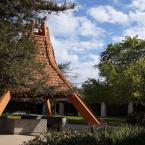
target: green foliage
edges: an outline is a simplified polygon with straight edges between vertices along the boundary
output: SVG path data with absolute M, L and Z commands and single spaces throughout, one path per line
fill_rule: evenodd
M 125 127 L 123 128 L 122 128 L 116 131 L 117 130 L 112 130 L 108 133 L 106 137 L 108 141 L 109 142 L 113 145 L 139 145 L 137 144 L 143 145 L 145 142 L 144 138 L 145 134 L 145 132 L 144 128 L 136 127 Z
M 63 74 L 67 74 L 69 72 L 70 68 L 70 63 L 62 63 L 58 65 L 59 69 L 61 70 Z
M 100 75 L 104 78 L 106 83 L 108 84 L 111 91 L 110 93 L 112 103 L 125 103 L 131 101 L 144 101 L 145 97 L 144 89 L 145 83 L 145 55 L 145 41 L 136 37 L 130 38 L 132 37 L 127 37 L 126 39 L 119 43 L 113 44 L 108 45 L 107 49 L 101 54 L 101 61 L 99 65 L 98 66 L 100 71 Z
M 87 81 L 83 83 L 82 88 L 82 92 L 86 101 L 91 104 L 103 102 L 107 102 L 109 99 L 108 100 L 109 94 L 109 86 L 104 82 L 98 80 L 92 79 L 88 79 Z
M 129 114 L 127 117 L 127 122 L 128 124 L 137 125 L 135 124 L 140 125 L 145 125 L 144 118 L 144 112 L 136 112 Z
M 106 145 L 144 145 L 145 143 L 145 139 L 144 141 L 145 135 L 145 130 L 144 128 L 134 127 L 125 127 L 121 128 L 106 128 L 98 129 L 92 133 L 93 132 L 88 131 L 80 132 L 75 131 L 73 132 L 70 131 L 66 132 L 51 132 L 51 131 L 43 136 L 43 137 L 38 136 L 34 139 L 28 142 L 23 144 L 24 145 L 65 145 Z
M 106 126 L 117 127 L 122 127 L 127 125 L 126 119 L 125 118 L 117 117 L 106 117 L 108 118 L 103 118 L 103 120 L 105 123 L 106 124 L 108 125 Z
M 20 20 L 24 21 L 25 20 L 27 21 L 34 18 L 39 18 L 40 16 L 39 14 L 43 12 L 47 12 L 47 15 L 49 12 L 49 14 L 53 12 L 62 12 L 68 9 L 73 9 L 75 5 L 74 3 L 67 3 L 64 1 L 65 2 L 61 5 L 58 5 L 56 1 L 54 0 L 48 0 L 50 1 L 44 0 L 31 0 L 33 1 L 25 0 L 1 0 L 0 3 L 0 19 L 5 20 L 11 20 L 13 21 Z

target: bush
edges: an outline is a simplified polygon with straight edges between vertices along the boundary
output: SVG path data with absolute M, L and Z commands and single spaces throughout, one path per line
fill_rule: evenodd
M 40 137 L 41 136 L 38 136 L 34 139 L 28 142 L 23 144 L 24 145 L 145 145 L 145 129 L 140 127 L 132 127 L 126 126 L 128 127 L 118 128 L 106 128 L 98 129 L 95 131 L 93 133 L 89 131 L 85 132 L 70 132 L 72 131 L 64 132 L 55 132 L 53 131 L 46 134 Z
M 126 127 L 122 128 L 118 130 L 115 129 L 110 131 L 110 133 L 108 132 L 105 139 L 106 140 L 106 144 L 109 145 L 144 145 L 145 143 L 145 130 L 144 128 L 136 127 Z
M 129 114 L 127 118 L 127 119 L 128 124 L 137 125 L 135 124 L 139 125 L 143 125 L 144 123 L 143 118 L 144 120 L 144 113 L 142 112 L 136 112 Z

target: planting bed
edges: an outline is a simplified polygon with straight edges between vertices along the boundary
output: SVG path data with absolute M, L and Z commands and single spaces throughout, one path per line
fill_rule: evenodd
M 47 130 L 48 128 L 53 129 L 59 129 L 59 130 L 65 127 L 66 123 L 66 118 L 62 117 L 53 117 L 47 118 L 46 116 L 40 115 L 34 115 L 30 114 L 32 115 L 14 115 L 4 116 L 0 117 L 0 134 L 26 134 L 28 135 L 47 132 Z

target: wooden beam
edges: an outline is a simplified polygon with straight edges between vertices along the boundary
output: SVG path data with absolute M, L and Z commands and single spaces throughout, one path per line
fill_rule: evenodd
M 2 97 L 0 97 L 0 116 L 1 116 L 6 107 L 9 102 L 11 98 L 10 93 L 10 91 L 6 91 L 8 92 L 4 93 Z
M 47 99 L 47 103 L 48 115 L 50 118 L 52 116 L 51 105 L 49 98 Z
M 101 123 L 99 119 L 99 118 L 96 117 L 85 103 L 80 97 L 81 96 L 79 96 L 75 93 L 72 94 L 68 96 L 70 101 L 74 106 L 77 110 L 88 123 L 90 125 L 94 125 L 98 126 L 102 124 Z

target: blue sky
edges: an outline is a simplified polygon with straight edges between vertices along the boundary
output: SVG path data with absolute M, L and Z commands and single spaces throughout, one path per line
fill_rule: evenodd
M 80 86 L 85 81 L 89 78 L 94 78 L 99 79 L 99 71 L 91 66 L 99 63 L 100 57 L 100 53 L 104 51 L 109 43 L 114 43 L 118 42 L 122 40 L 127 36 L 134 36 L 139 35 L 137 36 L 143 39 L 145 38 L 145 0 L 67 0 L 67 2 L 75 2 L 77 7 L 73 10 L 68 10 L 67 12 L 54 15 L 53 14 L 48 17 L 47 23 L 50 31 L 51 39 L 53 44 L 57 62 L 60 63 L 71 62 L 71 68 L 70 79 L 75 85 Z M 61 4 L 62 0 L 56 0 Z M 72 77 L 75 75 L 77 78 Z

